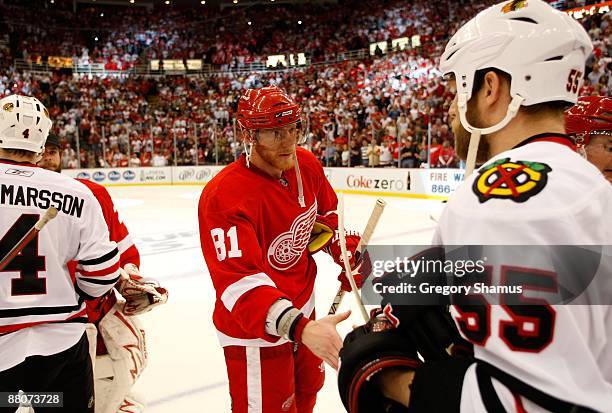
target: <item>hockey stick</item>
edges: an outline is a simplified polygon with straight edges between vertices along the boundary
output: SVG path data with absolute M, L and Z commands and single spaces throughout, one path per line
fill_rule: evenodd
M 346 245 L 344 229 L 344 218 L 343 197 L 341 193 L 338 211 L 339 225 L 338 227 L 340 239 L 340 244 L 343 255 L 343 259 L 346 273 L 352 289 L 356 297 L 365 320 L 367 321 L 369 318 L 361 300 L 351 271 L 348 257 L 346 251 Z M 361 253 L 364 248 L 368 245 L 384 209 L 386 205 L 385 200 L 378 198 L 374 208 L 367 223 L 358 245 L 356 251 Z M 336 313 L 344 296 L 345 291 L 339 289 L 333 301 L 328 314 L 331 315 Z
M 367 312 L 359 294 L 359 293 L 350 265 L 350 260 L 346 245 L 346 237 L 344 225 L 344 197 L 341 193 L 338 206 L 339 214 L 338 216 L 339 220 L 338 230 L 339 238 L 339 244 L 341 248 L 342 261 L 343 261 L 345 273 L 351 287 L 351 289 L 365 322 L 367 323 L 369 319 Z M 344 291 L 339 288 L 339 292 L 336 296 L 340 295 L 340 301 L 342 300 Z M 336 308 L 336 310 L 339 306 L 340 302 Z
M 0 272 L 12 261 L 14 257 L 18 255 L 22 250 L 33 238 L 37 236 L 44 226 L 51 220 L 56 217 L 58 212 L 55 207 L 50 207 L 38 221 L 34 225 L 21 239 L 7 254 L 0 262 Z

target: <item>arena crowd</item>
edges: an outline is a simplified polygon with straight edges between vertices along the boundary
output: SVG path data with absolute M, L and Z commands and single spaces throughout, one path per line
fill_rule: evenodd
M 48 106 L 63 147 L 62 161 L 65 168 L 106 166 L 142 166 L 227 164 L 243 152 L 233 115 L 242 89 L 274 84 L 285 88 L 303 105 L 305 144 L 327 166 L 398 167 L 453 167 L 458 166 L 446 115 L 453 96 L 436 65 L 448 37 L 469 17 L 493 2 L 440 2 L 388 0 L 371 15 L 366 2 L 350 1 L 313 7 L 281 6 L 272 15 L 259 8 L 231 8 L 216 12 L 203 8 L 200 14 L 186 9 L 145 9 L 127 7 L 120 15 L 108 8 L 87 6 L 73 12 L 70 2 L 27 1 L 40 6 L 39 11 L 20 2 L 6 0 L 2 6 L 4 40 L 0 41 L 0 96 L 15 93 L 37 96 Z M 584 17 L 581 21 L 594 41 L 595 50 L 588 63 L 582 95 L 610 95 L 612 90 L 612 43 L 611 12 Z M 147 77 L 130 75 L 128 69 L 156 58 L 200 59 L 220 69 L 212 75 Z M 43 73 L 17 70 L 10 62 L 17 58 L 40 62 L 53 55 L 69 56 L 80 64 L 103 63 L 108 70 L 126 70 L 126 75 L 78 76 L 59 70 Z M 268 54 L 306 52 L 310 64 L 296 68 L 253 72 L 231 72 L 255 61 L 263 62 Z M 421 45 L 367 54 L 367 58 L 337 62 L 339 54 L 368 47 L 369 43 L 419 35 Z

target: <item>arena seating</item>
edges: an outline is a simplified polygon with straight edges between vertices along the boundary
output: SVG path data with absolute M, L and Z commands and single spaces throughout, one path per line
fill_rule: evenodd
M 224 164 L 233 161 L 242 151 L 233 115 L 238 97 L 244 88 L 275 84 L 285 88 L 304 105 L 306 144 L 327 166 L 391 166 L 418 167 L 425 162 L 434 167 L 456 167 L 452 134 L 447 125 L 447 113 L 452 97 L 436 66 L 448 36 L 470 15 L 494 2 L 451 2 L 451 9 L 441 2 L 385 0 L 374 14 L 366 2 L 354 0 L 314 7 L 278 6 L 272 14 L 261 8 L 230 8 L 219 11 L 156 7 L 148 11 L 127 6 L 119 13 L 108 6 L 82 6 L 74 13 L 71 2 L 7 1 L 1 6 L 3 17 L 0 30 L 0 95 L 19 93 L 37 96 L 50 107 L 56 133 L 62 138 L 64 167 Z M 581 20 L 595 42 L 595 52 L 589 60 L 583 94 L 611 94 L 611 13 L 588 16 Z M 198 58 L 219 69 L 214 75 L 142 77 L 129 71 L 154 59 L 180 59 Z M 75 76 L 68 71 L 54 70 L 47 73 L 18 68 L 11 64 L 15 58 L 37 63 L 51 56 L 65 56 L 82 65 L 100 63 L 113 75 Z M 306 66 L 280 70 L 233 72 L 254 62 L 263 62 L 267 55 L 306 52 L 309 58 Z M 339 61 L 339 54 L 367 48 L 370 43 L 417 35 L 422 45 Z M 428 130 L 432 141 L 428 148 Z

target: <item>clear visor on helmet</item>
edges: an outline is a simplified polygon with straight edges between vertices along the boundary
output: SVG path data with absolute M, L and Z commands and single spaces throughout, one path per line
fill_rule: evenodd
M 262 128 L 257 131 L 259 139 L 269 141 L 273 141 L 276 143 L 289 139 L 295 140 L 300 145 L 305 142 L 306 136 L 303 125 L 307 124 L 305 123 L 303 115 L 297 121 L 280 127 L 270 128 Z

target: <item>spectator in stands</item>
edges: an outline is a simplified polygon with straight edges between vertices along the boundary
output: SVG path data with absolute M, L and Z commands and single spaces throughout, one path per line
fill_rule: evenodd
M 155 152 L 152 159 L 152 166 L 156 167 L 167 166 L 168 162 L 168 159 L 164 156 L 158 152 Z
M 76 152 L 71 148 L 70 144 L 67 144 L 62 152 L 62 168 L 70 169 L 79 167 L 78 166 L 78 162 L 76 158 Z
M 393 158 L 392 156 L 391 149 L 389 145 L 389 141 L 385 139 L 382 143 L 380 149 L 379 166 L 383 167 L 387 167 L 391 166 Z
M 409 123 L 405 113 L 403 112 L 402 112 L 397 121 L 397 136 L 401 137 L 402 138 L 406 136 L 409 127 Z
M 342 147 L 341 162 L 343 167 L 348 167 L 349 165 L 350 154 L 349 147 L 347 144 L 343 144 Z
M 140 167 L 142 163 L 140 159 L 140 158 L 139 154 L 135 153 L 132 153 L 129 163 L 129 167 Z
M 456 166 L 456 155 L 453 147 L 451 146 L 449 140 L 443 142 L 442 147 L 438 160 L 438 167 L 443 168 L 452 168 Z
M 412 141 L 410 141 L 404 138 L 402 141 L 402 146 L 400 150 L 400 166 L 403 168 L 413 168 L 417 167 L 417 155 Z
M 427 157 L 428 155 L 427 146 L 425 141 L 425 137 L 417 146 L 416 152 L 418 153 L 418 159 L 419 167 L 423 168 L 426 167 L 431 167 L 429 166 Z
M 441 153 L 442 147 L 443 146 L 439 143 L 438 138 L 432 138 L 430 147 L 428 148 L 429 152 L 429 157 L 428 164 L 432 167 L 434 167 L 438 166 L 439 162 L 439 158 Z
M 357 140 L 353 139 L 350 144 L 350 166 L 353 167 L 361 166 L 362 162 L 361 151 L 357 144 Z
M 369 144 L 367 148 L 368 162 L 368 166 L 373 167 L 378 167 L 380 164 L 380 159 L 381 149 L 380 147 L 375 140 L 371 140 L 373 141 Z
M 369 154 L 369 150 L 370 146 L 367 140 L 365 138 L 361 140 L 361 150 L 360 148 L 361 156 L 361 162 L 362 166 L 367 167 L 369 166 L 369 158 L 370 160 Z

